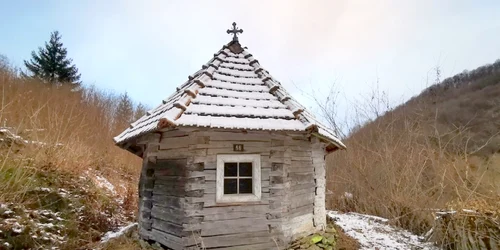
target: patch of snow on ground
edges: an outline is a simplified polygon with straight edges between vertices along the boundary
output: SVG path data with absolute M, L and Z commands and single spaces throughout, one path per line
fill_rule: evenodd
M 104 243 L 114 238 L 120 237 L 121 236 L 125 234 L 134 227 L 137 226 L 137 223 L 133 223 L 119 229 L 118 231 L 114 232 L 111 231 L 106 233 L 103 237 L 102 236 L 101 242 Z
M 424 241 L 423 237 L 415 235 L 405 230 L 396 228 L 387 224 L 387 219 L 374 216 L 355 213 L 340 213 L 336 211 L 329 211 L 328 214 L 335 222 L 340 227 L 344 230 L 346 234 L 357 240 L 360 244 L 362 249 L 392 249 L 390 250 L 409 249 L 435 250 L 440 249 L 427 242 Z
M 97 185 L 101 188 L 105 188 L 111 192 L 112 194 L 116 194 L 115 188 L 113 184 L 112 184 L 105 178 L 98 175 L 95 176 L 95 177 Z

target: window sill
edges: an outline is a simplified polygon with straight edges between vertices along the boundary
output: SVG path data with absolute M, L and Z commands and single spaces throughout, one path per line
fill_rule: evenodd
M 217 203 L 245 203 L 243 204 L 252 203 L 256 203 L 261 201 L 261 197 L 258 196 L 253 194 L 248 194 L 244 195 L 240 194 L 232 195 L 228 194 L 230 195 L 224 195 L 221 197 L 217 197 L 216 202 Z

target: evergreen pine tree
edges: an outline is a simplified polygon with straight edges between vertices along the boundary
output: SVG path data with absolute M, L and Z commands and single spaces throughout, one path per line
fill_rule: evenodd
M 136 108 L 134 114 L 134 121 L 137 120 L 146 114 L 147 111 L 145 106 L 141 103 L 139 103 Z
M 80 84 L 80 80 L 81 74 L 78 73 L 78 70 L 74 64 L 72 64 L 72 59 L 66 58 L 67 54 L 67 49 L 63 47 L 63 43 L 61 41 L 61 36 L 58 31 L 53 31 L 51 35 L 50 41 L 45 43 L 45 48 L 39 47 L 38 52 L 32 51 L 32 59 L 29 61 L 24 61 L 25 66 L 30 73 L 30 77 L 38 78 L 46 82 L 53 84 L 71 83 L 76 84 Z M 28 76 L 26 73 L 22 75 Z
M 118 129 L 122 129 L 132 122 L 132 120 L 134 116 L 134 109 L 133 104 L 131 99 L 126 92 L 120 96 L 118 104 L 116 109 L 115 116 L 115 120 L 116 128 Z

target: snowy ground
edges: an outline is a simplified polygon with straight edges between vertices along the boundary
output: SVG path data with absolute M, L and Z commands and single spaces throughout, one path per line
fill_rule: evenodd
M 427 242 L 424 242 L 423 237 L 417 236 L 405 230 L 396 228 L 387 224 L 387 219 L 374 216 L 355 213 L 341 213 L 334 211 L 329 211 L 328 214 L 336 223 L 340 227 L 344 230 L 346 234 L 357 240 L 360 244 L 362 249 L 395 249 L 393 250 L 408 249 L 437 250 L 438 248 Z
M 112 239 L 117 238 L 128 233 L 130 231 L 134 229 L 138 224 L 136 223 L 132 223 L 128 225 L 120 228 L 118 230 L 114 231 L 107 232 L 102 238 L 101 241 L 103 243 L 107 242 Z

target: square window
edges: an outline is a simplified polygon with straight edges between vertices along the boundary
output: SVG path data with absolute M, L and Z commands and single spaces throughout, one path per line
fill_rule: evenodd
M 217 155 L 216 202 L 245 202 L 260 201 L 261 197 L 261 172 L 260 155 L 253 154 L 251 155 Z
M 227 177 L 231 176 L 233 177 L 238 175 L 238 163 L 232 162 L 225 162 L 224 165 L 224 176 Z
M 238 192 L 238 188 L 237 179 L 225 179 L 224 182 L 224 194 L 237 194 Z
M 250 162 L 242 162 L 240 163 L 239 164 L 239 176 L 251 177 L 252 175 L 252 163 Z
M 239 192 L 237 193 L 242 194 L 252 193 L 252 179 L 250 178 L 248 179 L 239 179 Z

